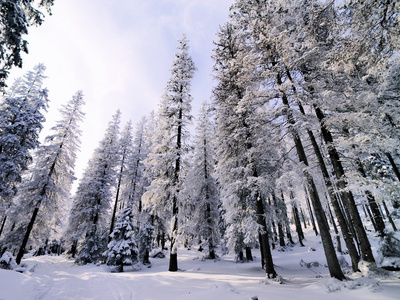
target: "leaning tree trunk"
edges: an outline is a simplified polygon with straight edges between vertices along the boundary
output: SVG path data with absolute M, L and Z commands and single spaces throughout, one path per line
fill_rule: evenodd
M 385 231 L 385 224 L 383 220 L 382 215 L 380 211 L 377 203 L 374 196 L 373 195 L 369 190 L 366 190 L 365 192 L 369 206 L 370 206 L 376 230 L 382 238 L 385 234 L 384 229 Z M 360 160 L 356 158 L 356 162 L 357 168 L 362 177 L 365 178 L 367 177 L 364 169 Z
M 329 230 L 329 228 L 325 213 L 322 206 L 313 178 L 307 169 L 303 169 L 303 172 L 310 195 L 311 201 L 315 212 L 321 238 L 330 274 L 334 278 L 341 280 L 346 279 L 340 267 Z M 297 131 L 292 132 L 294 142 L 299 160 L 306 166 L 309 166 L 303 145 Z M 289 124 L 293 126 L 296 123 L 290 110 L 290 107 L 288 99 L 285 93 L 281 87 L 283 83 L 281 76 L 278 72 L 277 77 L 277 81 L 278 85 L 281 89 L 281 95 L 282 103 L 288 108 L 286 117 Z
M 322 136 L 327 146 L 329 155 L 335 175 L 338 181 L 337 184 L 339 188 L 339 194 L 347 213 L 349 214 L 351 224 L 354 228 L 359 242 L 361 254 L 361 258 L 366 261 L 371 263 L 375 263 L 375 261 L 369 240 L 362 223 L 352 192 L 347 189 L 347 182 L 345 173 L 337 151 L 333 144 L 333 139 L 332 135 L 325 125 L 325 116 L 321 109 L 316 105 L 313 106 L 320 123 Z
M 393 229 L 393 231 L 397 231 L 397 228 L 393 220 L 389 211 L 385 202 L 386 201 L 382 201 L 383 206 L 388 219 Z

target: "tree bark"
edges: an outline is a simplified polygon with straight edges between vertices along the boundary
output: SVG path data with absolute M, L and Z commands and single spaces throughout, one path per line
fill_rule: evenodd
M 305 196 L 308 210 L 309 210 L 309 214 L 311 219 L 312 225 L 312 227 L 314 231 L 316 236 L 319 234 L 316 226 L 313 212 L 311 207 L 309 198 L 307 194 L 308 194 L 307 190 L 308 189 L 304 188 L 305 192 Z
M 7 217 L 7 215 L 5 215 L 1 224 L 0 231 L 0 237 L 2 233 L 3 232 Z
M 25 234 L 20 248 L 16 258 L 16 263 L 19 265 L 21 261 L 25 251 L 25 248 L 26 246 L 31 232 L 39 210 L 39 204 L 34 210 L 30 221 L 28 225 L 27 230 Z
M 251 248 L 252 247 L 247 247 L 245 248 L 246 254 L 246 260 L 249 261 L 253 261 L 252 253 Z
M 397 228 L 392 218 L 385 202 L 386 201 L 382 201 L 383 206 L 388 219 L 393 229 L 393 231 L 397 231 Z
M 298 235 L 299 242 L 302 247 L 304 247 L 304 245 L 302 241 L 304 239 L 304 235 L 302 230 L 301 225 L 300 219 L 297 206 L 294 204 L 292 204 L 292 210 L 295 222 L 296 231 Z
M 333 139 L 331 134 L 324 124 L 325 120 L 325 116 L 321 109 L 314 104 L 314 108 L 321 127 L 321 132 L 328 149 L 329 156 L 334 170 L 335 175 L 338 181 L 339 193 L 340 197 L 349 216 L 359 242 L 361 254 L 361 258 L 366 261 L 372 263 L 376 263 L 372 252 L 370 243 L 362 223 L 352 192 L 347 190 L 347 182 L 345 173 L 337 151 L 333 144 Z
M 382 216 L 377 203 L 374 196 L 373 195 L 369 190 L 366 190 L 365 192 L 367 199 L 369 205 L 372 213 L 373 221 L 375 225 L 375 229 L 379 234 L 382 238 L 385 234 L 384 232 L 385 228 L 385 224 L 383 220 Z M 362 177 L 365 178 L 367 177 L 364 169 L 360 160 L 356 158 L 356 162 L 357 168 Z
M 265 212 L 264 206 L 261 198 L 258 198 L 256 203 L 257 215 L 257 223 L 260 225 L 262 230 L 259 234 L 260 242 L 260 250 L 262 251 L 261 256 L 263 260 L 263 264 L 265 268 L 267 278 L 276 278 L 277 274 L 274 268 L 271 251 L 269 243 L 268 230 L 266 225 Z

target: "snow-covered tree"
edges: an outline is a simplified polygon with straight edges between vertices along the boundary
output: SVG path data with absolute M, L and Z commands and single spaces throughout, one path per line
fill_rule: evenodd
M 29 174 L 25 177 L 23 182 L 20 187 L 15 204 L 17 213 L 13 215 L 13 220 L 17 223 L 17 227 L 23 227 L 25 231 L 17 257 L 15 261 L 19 264 L 22 258 L 32 230 L 35 230 L 37 235 L 41 236 L 42 239 L 48 239 L 50 234 L 48 231 L 55 228 L 60 222 L 63 206 L 69 197 L 69 193 L 74 179 L 74 170 L 77 152 L 80 144 L 80 133 L 79 126 L 83 119 L 84 115 L 82 111 L 83 101 L 83 95 L 80 90 L 73 97 L 61 110 L 62 119 L 52 128 L 54 134 L 47 136 L 44 145 L 38 148 L 35 154 L 35 160 Z M 30 219 L 26 220 L 26 216 L 30 216 Z
M 106 263 L 110 266 L 114 266 L 116 267 L 115 271 L 119 272 L 123 272 L 123 267 L 127 265 L 131 265 L 135 263 L 138 259 L 138 250 L 134 233 L 137 229 L 134 220 L 134 216 L 132 210 L 132 201 L 127 207 L 120 212 L 117 218 L 116 224 L 111 235 L 111 239 L 108 245 L 108 250 L 104 254 L 107 258 Z
M 185 180 L 185 183 L 182 195 L 184 199 L 189 199 L 190 203 L 190 212 L 188 212 L 187 220 L 184 226 L 189 233 L 203 243 L 199 246 L 208 248 L 208 258 L 212 259 L 216 259 L 215 249 L 219 242 L 220 237 L 218 225 L 219 225 L 219 207 L 220 203 L 219 194 L 219 189 L 216 181 L 214 172 L 216 160 L 214 150 L 215 130 L 211 120 L 210 112 L 210 108 L 207 103 L 203 102 L 199 115 L 194 144 L 194 153 L 191 160 L 192 165 Z
M 177 51 L 171 69 L 171 76 L 167 83 L 160 108 L 159 113 L 158 128 L 156 134 L 159 139 L 152 149 L 146 162 L 146 166 L 153 175 L 153 179 L 144 197 L 148 205 L 152 209 L 151 213 L 166 222 L 170 219 L 171 225 L 170 236 L 171 242 L 169 271 L 178 271 L 177 256 L 177 248 L 179 193 L 182 191 L 182 173 L 183 159 L 186 149 L 185 144 L 185 140 L 188 134 L 187 130 L 187 126 L 192 117 L 190 113 L 191 109 L 191 102 L 192 98 L 190 94 L 191 79 L 194 77 L 195 66 L 188 52 L 188 42 L 185 36 L 178 41 Z
M 120 117 L 120 113 L 118 110 L 109 124 L 104 137 L 100 142 L 99 146 L 95 151 L 82 177 L 75 195 L 73 199 L 73 205 L 69 217 L 68 236 L 73 245 L 77 245 L 78 241 L 83 240 L 75 262 L 84 264 L 94 262 L 99 259 L 105 248 L 108 238 L 108 232 L 107 228 L 109 220 L 111 199 L 113 194 L 112 189 L 115 183 L 116 165 L 118 161 L 118 141 Z
M 130 120 L 124 129 L 121 134 L 121 138 L 120 138 L 118 147 L 119 155 L 119 164 L 116 176 L 117 178 L 117 184 L 113 212 L 111 217 L 110 234 L 113 232 L 116 213 L 117 212 L 118 204 L 123 176 L 126 172 L 127 162 L 132 151 L 133 136 L 132 135 L 132 124 Z
M 3 96 L 3 100 L 0 104 L 0 213 L 3 217 L 3 225 L 5 221 L 5 210 L 10 206 L 12 197 L 16 194 L 17 186 L 21 181 L 22 175 L 27 169 L 32 160 L 32 155 L 31 151 L 39 146 L 39 134 L 43 126 L 42 124 L 45 120 L 43 113 L 46 109 L 48 105 L 47 90 L 42 87 L 45 69 L 44 65 L 40 64 L 30 71 L 21 79 L 16 80 L 11 90 Z
M 248 254 L 249 249 L 257 244 L 258 240 L 262 244 L 263 256 L 265 260 L 266 272 L 269 277 L 276 277 L 269 246 L 268 235 L 266 224 L 266 200 L 274 182 L 269 178 L 274 172 L 269 160 L 274 157 L 267 145 L 274 145 L 267 128 L 263 126 L 267 117 L 262 106 L 264 102 L 258 92 L 258 84 L 252 56 L 248 55 L 250 50 L 245 42 L 245 35 L 234 25 L 229 23 L 220 28 L 219 39 L 216 45 L 214 58 L 216 62 L 214 67 L 215 75 L 218 83 L 214 90 L 214 102 L 216 106 L 217 138 L 218 143 L 217 158 L 218 181 L 221 185 L 221 200 L 225 211 L 224 216 L 227 228 L 225 234 L 228 240 L 228 246 L 232 249 L 242 258 L 244 248 Z
M 22 66 L 22 61 L 21 52 L 28 53 L 28 42 L 22 36 L 28 34 L 28 25 L 41 25 L 44 20 L 44 15 L 34 4 L 35 0 L 5 0 L 0 3 L 0 85 L 0 90 L 2 90 L 6 85 L 5 81 L 7 78 L 10 69 L 15 66 L 21 68 Z M 41 0 L 38 5 L 40 7 L 44 7 L 49 13 L 54 0 Z

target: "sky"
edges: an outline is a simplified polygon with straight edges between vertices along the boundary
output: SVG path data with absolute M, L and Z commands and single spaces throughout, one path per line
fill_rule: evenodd
M 210 99 L 213 84 L 212 73 L 213 61 L 211 57 L 218 28 L 228 20 L 229 8 L 234 0 L 87 0 L 55 0 L 51 16 L 47 15 L 42 26 L 29 28 L 29 34 L 25 37 L 29 43 L 29 55 L 23 55 L 23 69 L 12 69 L 8 83 L 10 87 L 14 79 L 33 69 L 38 63 L 42 63 L 47 67 L 44 85 L 49 91 L 50 105 L 46 118 L 45 128 L 42 133 L 42 139 L 48 134 L 55 121 L 60 118 L 58 110 L 80 89 L 84 94 L 86 119 L 82 126 L 81 151 L 78 155 L 76 177 L 80 177 L 94 150 L 98 145 L 113 114 L 120 108 L 122 115 L 121 130 L 129 119 L 136 125 L 141 117 L 149 115 L 152 110 L 156 111 L 170 74 L 170 69 L 178 41 L 185 32 L 189 41 L 189 51 L 198 69 L 192 82 L 193 112 L 194 117 L 202 101 Z

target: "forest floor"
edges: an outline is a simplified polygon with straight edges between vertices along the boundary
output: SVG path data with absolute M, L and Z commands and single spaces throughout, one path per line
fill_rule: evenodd
M 168 255 L 164 258 L 153 258 L 151 268 L 143 267 L 135 270 L 131 267 L 125 267 L 124 273 L 111 273 L 107 265 L 93 265 L 77 266 L 69 259 L 63 256 L 51 256 L 29 257 L 22 261 L 27 266 L 24 274 L 13 271 L 0 270 L 0 300 L 45 299 L 136 299 L 141 300 L 156 299 L 214 300 L 287 299 L 327 300 L 332 299 L 381 299 L 400 299 L 400 272 L 372 272 L 363 268 L 361 273 L 355 274 L 345 267 L 349 281 L 341 282 L 330 278 L 320 240 L 309 229 L 306 233 L 305 247 L 294 246 L 285 249 L 277 248 L 272 251 L 275 268 L 281 279 L 281 283 L 265 279 L 265 272 L 260 267 L 259 250 L 253 249 L 254 262 L 237 263 L 234 256 L 230 254 L 223 256 L 216 260 L 202 260 L 204 254 L 195 250 L 180 249 L 178 253 L 179 272 L 168 272 Z M 377 238 L 372 238 L 373 249 L 376 253 Z M 349 257 L 345 254 L 342 258 L 349 262 Z

